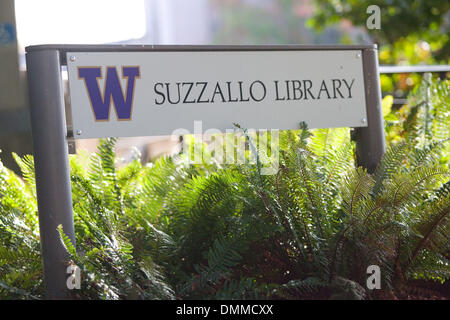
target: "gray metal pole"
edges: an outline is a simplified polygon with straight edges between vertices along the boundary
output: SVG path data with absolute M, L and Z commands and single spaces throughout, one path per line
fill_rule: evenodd
M 66 235 L 75 243 L 73 221 L 71 187 L 66 136 L 66 123 L 59 51 L 55 50 L 44 50 L 42 51 L 28 52 L 26 56 L 31 110 L 31 118 L 38 204 L 41 244 L 46 292 L 48 299 L 69 299 L 71 295 L 66 283 L 69 276 L 66 272 L 68 264 L 68 256 L 60 240 L 57 226 L 61 224 Z
M 366 95 L 367 117 L 367 127 L 356 128 L 355 132 L 357 164 L 366 168 L 370 174 L 374 172 L 386 150 L 384 130 L 384 125 L 382 111 L 381 96 L 377 52 L 376 48 L 362 49 L 363 67 Z

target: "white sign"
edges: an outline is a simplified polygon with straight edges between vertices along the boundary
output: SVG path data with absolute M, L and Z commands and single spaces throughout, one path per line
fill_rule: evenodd
M 163 52 L 103 52 L 67 53 L 70 97 L 74 136 L 78 138 L 89 138 L 131 136 L 168 135 L 181 128 L 194 132 L 194 121 L 202 121 L 203 129 L 217 129 L 223 131 L 234 128 L 234 122 L 247 129 L 298 129 L 301 121 L 306 122 L 310 128 L 341 127 L 357 127 L 366 126 L 366 104 L 361 50 L 301 50 L 297 51 L 219 51 L 197 52 L 193 51 Z

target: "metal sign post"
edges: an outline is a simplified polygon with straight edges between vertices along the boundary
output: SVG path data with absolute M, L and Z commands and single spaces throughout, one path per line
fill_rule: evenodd
M 60 54 L 59 50 L 41 50 L 37 51 L 28 51 L 26 56 L 29 92 L 31 107 L 31 118 L 37 195 L 38 203 L 41 245 L 46 292 L 49 299 L 70 299 L 70 292 L 66 285 L 68 260 L 68 255 L 61 241 L 57 227 L 61 224 L 65 233 L 75 245 L 75 239 L 73 221 L 71 186 L 68 157 L 66 121 L 64 107 L 64 94 L 61 75 Z
M 384 130 L 384 126 L 381 101 L 382 97 L 381 95 L 380 80 L 377 53 L 376 47 L 362 51 L 363 63 L 363 68 L 365 83 L 366 99 L 367 127 L 363 127 L 355 128 L 355 133 L 357 164 L 367 169 L 369 173 L 373 173 L 386 150 Z
M 73 143 L 73 138 L 94 138 L 110 136 L 164 135 L 181 126 L 190 126 L 193 120 L 204 120 L 208 128 L 215 126 L 220 130 L 229 127 L 235 122 L 247 128 L 262 129 L 297 129 L 300 121 L 306 121 L 310 127 L 355 127 L 358 164 L 373 172 L 385 151 L 384 130 L 381 106 L 381 97 L 376 46 L 127 46 L 44 45 L 27 47 L 27 64 L 41 241 L 47 297 L 51 299 L 67 299 L 72 296 L 66 284 L 68 256 L 60 240 L 57 228 L 61 224 L 65 232 L 75 245 L 68 152 L 68 143 Z M 64 105 L 64 93 L 61 75 L 61 65 L 68 67 L 73 127 L 73 133 L 68 135 Z M 171 85 L 178 90 L 178 102 L 171 101 L 169 90 Z M 182 100 L 179 95 L 184 86 L 185 92 Z M 202 96 L 205 91 L 209 97 Z

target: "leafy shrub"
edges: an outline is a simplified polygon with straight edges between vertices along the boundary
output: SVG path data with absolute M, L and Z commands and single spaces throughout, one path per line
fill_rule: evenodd
M 287 131 L 280 134 L 280 165 L 276 175 L 261 175 L 261 163 L 221 166 L 214 164 L 187 165 L 182 155 L 158 159 L 155 163 L 143 165 L 137 160 L 117 169 L 114 149 L 115 139 L 106 139 L 101 142 L 98 153 L 90 157 L 79 155 L 70 157 L 76 244 L 76 249 L 60 229 L 61 237 L 74 264 L 81 268 L 82 282 L 77 297 L 92 299 L 287 299 L 312 298 L 361 299 L 383 297 L 366 290 L 366 270 L 369 265 L 379 265 L 382 272 L 382 293 L 393 292 L 401 297 L 408 288 L 410 279 L 427 279 L 443 282 L 450 278 L 449 252 L 450 204 L 448 170 L 448 83 L 425 83 L 425 96 L 419 88 L 406 108 L 388 113 L 386 130 L 390 137 L 390 146 L 375 173 L 370 174 L 354 165 L 354 146 L 347 129 L 326 129 L 310 131 L 303 125 L 299 131 Z M 43 298 L 43 288 L 33 164 L 32 157 L 16 158 L 23 172 L 23 180 L 0 164 L 0 298 Z

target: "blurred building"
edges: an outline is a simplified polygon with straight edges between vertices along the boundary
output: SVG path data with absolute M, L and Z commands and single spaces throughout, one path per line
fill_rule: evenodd
M 41 44 L 100 44 L 104 43 L 129 44 L 290 44 L 338 43 L 343 31 L 357 43 L 362 43 L 357 38 L 361 36 L 358 30 L 347 24 L 342 28 L 330 28 L 319 36 L 305 26 L 305 22 L 314 12 L 313 0 L 291 0 L 287 1 L 263 0 L 137 0 L 130 1 L 116 0 L 41 0 L 37 1 L 25 0 L 1 0 L 0 5 L 0 147 L 3 152 L 0 157 L 8 167 L 17 169 L 11 157 L 11 151 L 20 154 L 32 153 L 31 135 L 26 83 L 25 46 Z M 131 147 L 135 146 L 142 152 L 145 161 L 163 154 L 176 152 L 178 145 L 177 141 L 166 137 L 121 138 L 117 145 L 119 154 L 126 159 L 132 157 Z M 77 140 L 77 147 L 94 153 L 98 141 L 94 140 Z M 71 106 L 66 98 L 67 109 Z
M 188 1 L 170 0 L 136 0 L 131 2 L 112 0 L 79 0 L 75 2 L 66 0 L 42 0 L 38 1 L 20 0 L 1 0 L 0 5 L 0 76 L 0 148 L 2 161 L 9 168 L 18 169 L 11 155 L 12 151 L 20 155 L 32 153 L 32 142 L 26 82 L 25 47 L 31 45 L 55 43 L 64 44 L 99 44 L 103 43 L 132 44 L 206 44 L 210 42 L 210 32 L 208 16 L 209 5 L 208 0 L 192 0 Z M 127 159 L 132 156 L 131 150 L 133 146 L 138 148 L 146 160 L 177 151 L 178 141 L 167 137 L 140 137 L 138 138 L 121 138 L 117 145 L 119 155 Z M 77 147 L 94 153 L 98 141 L 94 140 L 77 140 Z M 68 98 L 65 106 L 70 109 Z

